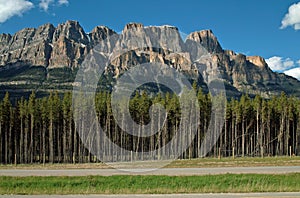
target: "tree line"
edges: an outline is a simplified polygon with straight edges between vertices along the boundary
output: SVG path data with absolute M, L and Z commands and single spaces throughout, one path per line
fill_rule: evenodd
M 213 97 L 209 94 L 205 94 L 198 88 L 196 92 L 200 111 L 197 117 L 199 124 L 194 134 L 188 133 L 180 137 L 174 148 L 178 148 L 190 139 L 192 142 L 180 156 L 182 159 L 203 157 L 232 156 L 257 156 L 298 155 L 300 151 L 300 99 L 288 96 L 283 93 L 279 96 L 275 96 L 268 100 L 258 96 L 251 98 L 246 94 L 237 99 L 226 100 L 226 112 L 224 116 L 224 125 L 218 129 L 218 122 L 215 128 L 221 133 L 213 147 L 205 156 L 201 156 L 201 146 L 206 135 L 211 118 L 212 108 L 212 101 L 219 98 Z M 68 92 L 61 95 L 55 92 L 46 97 L 37 98 L 33 92 L 28 99 L 21 98 L 12 105 L 8 92 L 0 103 L 0 163 L 4 164 L 21 163 L 78 163 L 99 162 L 98 158 L 88 150 L 79 135 L 80 131 L 75 127 L 72 104 L 72 94 Z M 97 120 L 109 139 L 114 143 L 129 151 L 138 152 L 144 152 L 156 150 L 163 147 L 175 137 L 181 122 L 181 111 L 178 96 L 171 93 L 152 95 L 143 91 L 134 93 L 130 101 L 130 113 L 134 121 L 142 126 L 139 130 L 143 133 L 143 125 L 150 122 L 149 110 L 152 104 L 159 103 L 164 107 L 167 113 L 167 117 L 159 132 L 149 137 L 140 137 L 131 135 L 122 130 L 126 127 L 125 120 L 121 127 L 116 124 L 110 103 L 111 94 L 107 92 L 100 92 L 96 94 L 95 101 Z M 99 140 L 98 145 L 101 150 L 101 155 L 109 157 L 114 155 L 109 143 Z M 133 156 L 124 156 L 119 152 L 115 159 L 112 157 L 111 160 L 144 160 Z M 167 151 L 161 150 L 158 156 L 171 155 L 173 151 Z M 185 123 L 185 127 L 192 123 Z

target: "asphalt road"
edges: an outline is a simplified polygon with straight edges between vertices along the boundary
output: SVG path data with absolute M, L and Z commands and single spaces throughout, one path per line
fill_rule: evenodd
M 251 173 L 258 174 L 273 174 L 300 173 L 300 166 L 271 166 L 269 167 L 231 167 L 209 168 L 165 168 L 153 170 L 154 169 L 91 169 L 65 169 L 67 170 L 60 169 L 56 170 L 42 169 L 38 170 L 36 169 L 32 170 L 14 169 L 4 169 L 0 170 L 0 176 L 77 176 L 100 175 L 104 176 L 119 175 L 167 175 L 171 176 L 182 175 L 205 175 L 224 174 L 228 173 L 239 174 L 247 174 Z
M 295 197 L 300 197 L 300 193 L 244 193 L 225 193 L 223 194 L 175 194 L 153 195 L 40 195 L 32 196 L 34 195 L 27 196 L 19 195 L 4 195 L 0 196 L 0 198 L 174 198 L 207 198 L 215 198 L 213 197 L 222 198 L 238 198 L 242 197 L 246 198 L 255 197 L 267 198 L 276 197 L 286 198 Z

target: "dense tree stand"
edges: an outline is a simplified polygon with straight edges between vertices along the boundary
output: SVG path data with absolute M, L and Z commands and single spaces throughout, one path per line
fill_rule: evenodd
M 120 127 L 116 124 L 111 107 L 111 94 L 106 92 L 97 93 L 95 99 L 97 121 L 110 141 L 105 141 L 101 136 L 88 137 L 88 143 L 83 144 L 82 140 L 79 135 L 80 131 L 74 127 L 73 113 L 83 113 L 72 109 L 72 93 L 66 93 L 62 96 L 55 92 L 44 98 L 37 98 L 33 92 L 27 101 L 22 98 L 12 104 L 7 93 L 1 102 L 0 107 L 0 163 L 4 164 L 35 163 L 80 163 L 99 162 L 96 156 L 89 152 L 88 146 L 95 146 L 96 154 L 103 159 L 114 161 L 146 160 L 154 156 L 146 156 L 147 152 L 159 149 L 171 141 L 177 133 L 181 120 L 181 111 L 178 96 L 171 93 L 161 94 L 151 96 L 145 92 L 135 92 L 130 101 L 130 113 L 134 121 L 140 125 L 139 134 L 143 134 L 145 129 L 141 126 L 150 122 L 150 113 L 155 114 L 154 110 L 149 111 L 152 104 L 159 103 L 166 109 L 167 117 L 160 131 L 149 137 L 140 137 L 131 135 L 122 130 L 128 128 L 123 111 L 118 111 L 122 121 Z M 221 132 L 218 140 L 206 156 L 220 157 L 269 156 L 300 155 L 300 99 L 293 97 L 289 97 L 282 93 L 281 95 L 267 100 L 257 96 L 253 99 L 244 94 L 240 99 L 232 99 L 226 102 L 226 110 L 224 128 L 220 127 L 220 123 L 214 122 L 214 130 Z M 157 156 L 157 160 L 164 156 L 174 156 L 184 143 L 189 139 L 193 142 L 179 158 L 196 158 L 201 157 L 201 146 L 206 135 L 212 112 L 212 100 L 219 99 L 208 94 L 203 94 L 201 90 L 196 90 L 200 109 L 199 122 L 195 136 L 189 135 L 180 137 L 170 150 L 161 149 Z M 129 151 L 144 153 L 138 157 L 132 154 L 126 155 L 122 152 L 117 152 L 112 149 L 112 142 Z M 183 128 L 188 128 L 192 123 L 183 122 Z M 159 125 L 163 123 L 152 123 L 152 129 L 157 128 L 155 124 Z M 191 111 L 191 116 L 195 112 Z M 79 126 L 84 129 L 84 125 Z M 82 100 L 84 105 L 84 97 Z M 85 115 L 82 115 L 83 120 Z

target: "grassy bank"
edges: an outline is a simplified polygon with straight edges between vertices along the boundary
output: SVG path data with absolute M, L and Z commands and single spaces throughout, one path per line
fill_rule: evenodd
M 250 166 L 254 167 L 267 166 L 300 166 L 300 157 L 298 156 L 291 157 L 285 156 L 282 156 L 278 157 L 263 157 L 265 158 L 257 157 L 240 157 L 233 159 L 231 157 L 221 158 L 222 159 L 214 158 L 200 158 L 188 160 L 176 160 L 172 162 L 172 163 L 167 166 L 170 168 L 191 168 L 204 167 L 202 168 L 209 167 L 245 167 Z
M 111 176 L 107 177 L 101 176 L 75 177 L 0 177 L 0 194 L 79 194 L 128 194 L 165 193 L 195 193 L 242 192 L 296 192 L 300 191 L 300 174 L 274 175 L 244 174 L 239 175 L 235 174 L 227 174 L 223 175 L 203 176 Z
M 254 167 L 267 166 L 300 166 L 300 157 L 296 156 L 291 158 L 287 156 L 282 156 L 280 157 L 264 157 L 266 158 L 253 157 L 237 158 L 233 159 L 230 157 L 218 159 L 219 158 L 200 158 L 188 160 L 189 159 L 181 160 L 176 160 L 167 165 L 166 168 L 197 168 L 220 167 L 243 167 L 250 166 Z M 66 164 L 56 163 L 54 164 L 16 164 L 0 165 L 0 169 L 99 169 L 110 168 L 109 166 L 103 163 L 94 163 L 72 164 Z M 135 162 L 135 164 L 139 164 L 140 167 L 146 168 L 158 162 L 152 162 L 146 161 L 144 162 Z M 132 163 L 124 163 L 129 169 Z

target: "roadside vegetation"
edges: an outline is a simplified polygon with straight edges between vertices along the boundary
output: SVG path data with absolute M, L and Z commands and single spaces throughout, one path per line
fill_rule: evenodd
M 263 158 L 259 157 L 238 157 L 234 159 L 232 157 L 220 158 L 222 159 L 206 157 L 208 158 L 183 159 L 179 159 L 172 162 L 164 168 L 202 168 L 225 167 L 244 167 L 277 166 L 300 166 L 300 157 L 298 156 L 290 157 L 284 156 L 282 157 L 267 157 Z M 54 170 L 59 169 L 105 169 L 112 168 L 104 163 L 74 163 L 76 164 L 68 163 L 52 163 L 54 164 L 47 163 L 45 164 L 35 163 L 33 164 L 0 164 L 0 170 L 3 169 L 54 169 Z M 155 162 L 144 161 L 139 162 L 134 162 L 135 164 L 139 163 L 141 168 L 153 165 Z M 130 169 L 131 162 L 124 163 L 125 167 L 127 165 Z
M 254 192 L 300 192 L 300 173 L 296 174 L 278 175 L 240 174 L 242 175 L 231 174 L 219 175 L 195 176 L 111 176 L 107 177 L 103 176 L 71 177 L 0 177 L 0 194 L 19 194 L 23 195 L 44 194 L 159 194 L 182 193 L 221 193 Z

